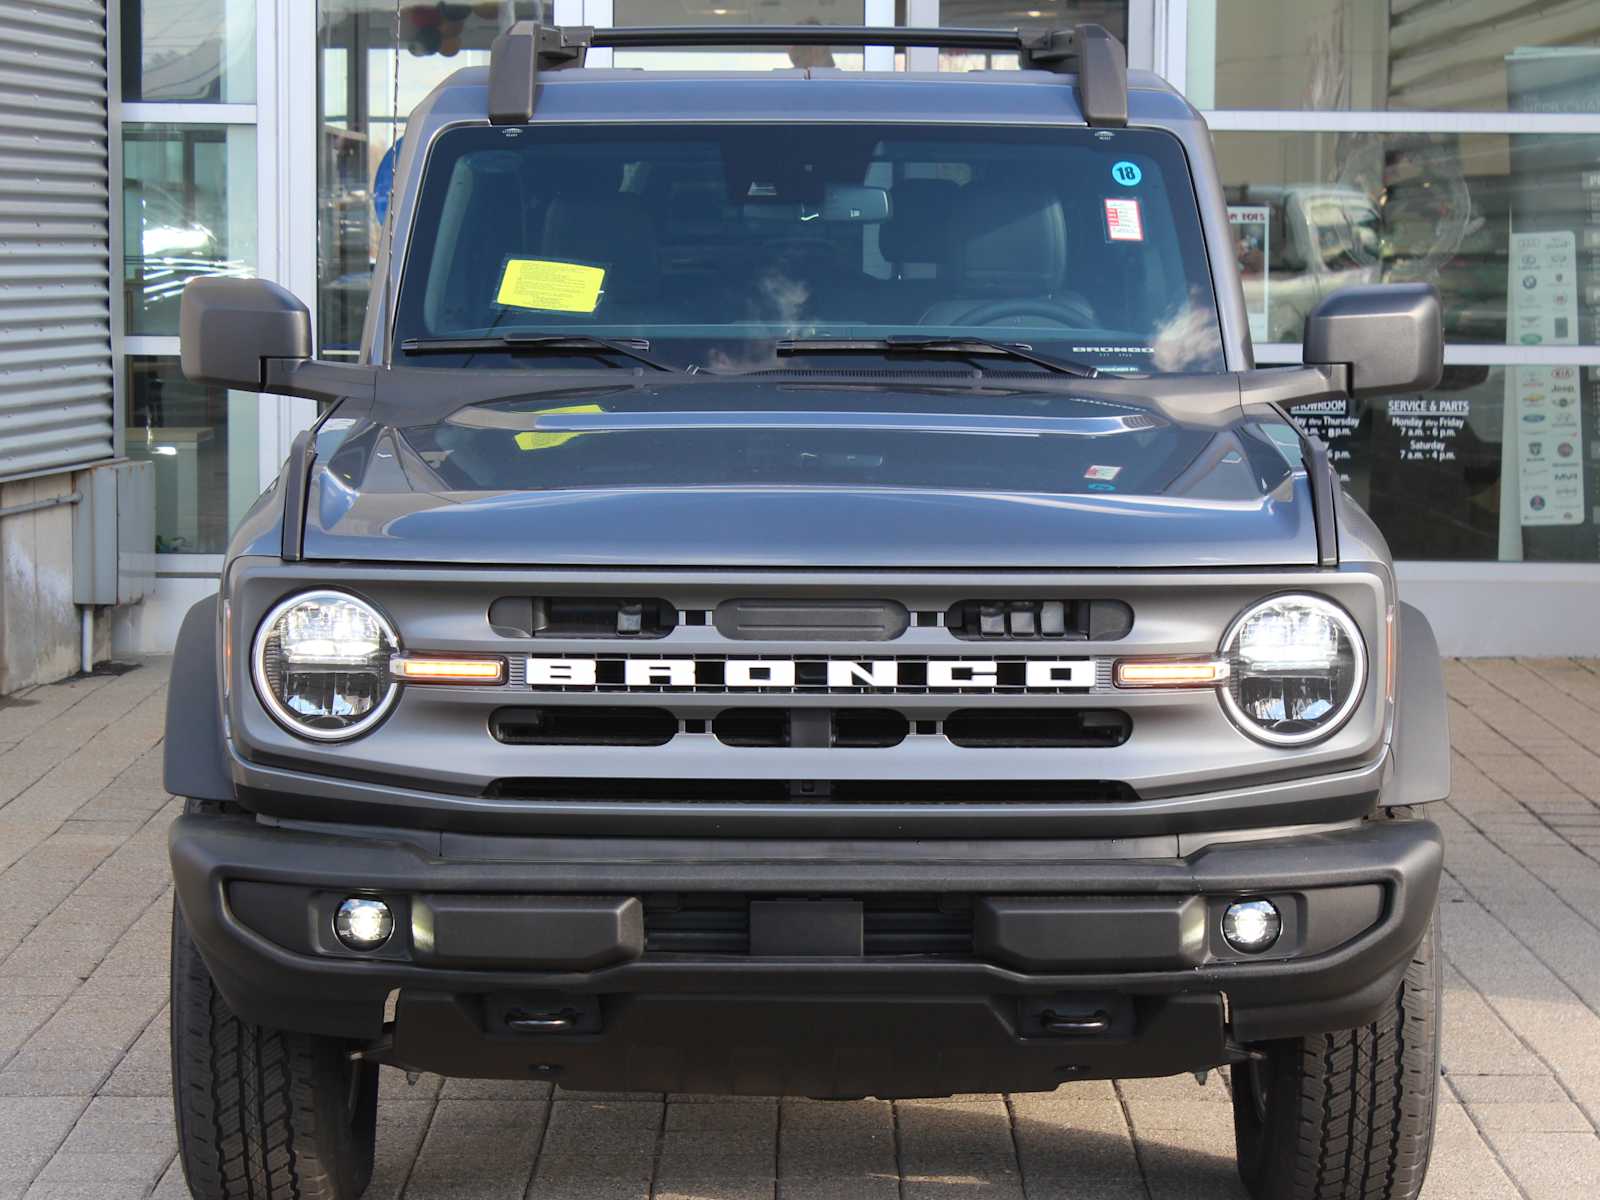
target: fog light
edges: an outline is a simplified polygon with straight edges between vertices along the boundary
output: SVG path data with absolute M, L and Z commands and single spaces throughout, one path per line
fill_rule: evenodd
M 1225 911 L 1222 923 L 1223 936 L 1228 945 L 1239 952 L 1255 954 L 1267 950 L 1277 941 L 1281 930 L 1281 917 L 1275 906 L 1267 900 L 1256 899 L 1232 903 Z
M 381 900 L 362 898 L 350 898 L 343 901 L 337 909 L 334 926 L 339 941 L 348 948 L 361 951 L 373 950 L 383 945 L 393 932 L 394 920 L 389 907 Z

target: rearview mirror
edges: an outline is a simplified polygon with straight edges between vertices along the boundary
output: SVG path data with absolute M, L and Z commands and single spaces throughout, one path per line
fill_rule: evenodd
M 887 220 L 890 214 L 889 194 L 885 188 L 877 187 L 829 183 L 825 185 L 821 213 L 822 220 L 830 222 L 877 223 Z
M 1325 298 L 1306 319 L 1303 344 L 1303 362 L 1308 365 L 1348 365 L 1351 395 L 1371 396 L 1424 391 L 1437 387 L 1442 374 L 1443 342 L 1441 307 L 1438 291 L 1432 284 L 1365 285 L 1341 290 Z
M 213 277 L 190 280 L 183 291 L 180 313 L 181 363 L 185 376 L 193 382 L 258 393 L 268 387 L 266 360 L 307 360 L 312 354 L 311 324 L 307 307 L 291 292 L 268 280 Z

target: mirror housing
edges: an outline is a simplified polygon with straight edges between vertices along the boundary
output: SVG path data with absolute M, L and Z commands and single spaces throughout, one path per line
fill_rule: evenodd
M 1360 397 L 1427 391 L 1437 386 L 1442 375 L 1443 357 L 1442 311 L 1439 293 L 1432 284 L 1412 283 L 1350 287 L 1334 293 L 1318 304 L 1305 321 L 1302 358 L 1306 365 L 1348 365 L 1350 394 Z
M 180 313 L 181 363 L 184 375 L 193 382 L 245 391 L 260 392 L 270 389 L 266 360 L 309 360 L 312 354 L 312 332 L 308 308 L 287 289 L 264 279 L 212 277 L 191 280 L 183 290 Z

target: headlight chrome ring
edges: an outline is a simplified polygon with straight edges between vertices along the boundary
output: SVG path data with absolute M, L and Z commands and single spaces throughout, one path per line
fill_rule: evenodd
M 1284 747 L 1304 746 L 1330 737 L 1348 722 L 1365 693 L 1368 671 L 1366 646 L 1360 627 L 1343 607 L 1321 596 L 1303 593 L 1285 593 L 1266 598 L 1248 607 L 1230 624 L 1221 642 L 1221 653 L 1230 663 L 1230 680 L 1218 689 L 1224 709 L 1232 721 L 1247 735 L 1266 744 Z M 1279 679 L 1287 692 L 1289 681 L 1315 679 L 1320 671 L 1332 679 L 1341 670 L 1349 673 L 1346 694 L 1316 700 L 1328 706 L 1313 717 L 1289 717 L 1286 707 L 1277 723 L 1303 727 L 1284 733 L 1267 725 L 1249 711 L 1240 693 L 1255 681 Z M 1240 638 L 1253 621 L 1267 617 L 1274 609 L 1281 618 L 1291 614 L 1325 622 L 1324 632 L 1331 631 L 1335 638 L 1335 655 L 1324 664 L 1316 661 L 1316 649 L 1282 641 L 1277 647 L 1282 652 L 1279 660 L 1255 661 L 1240 658 Z M 1348 662 L 1334 661 L 1347 652 Z
M 382 721 L 391 709 L 400 687 L 389 668 L 390 659 L 401 647 L 393 626 L 374 605 L 352 594 L 327 588 L 294 594 L 277 604 L 257 627 L 251 650 L 252 676 L 257 696 L 276 721 L 296 736 L 323 742 L 345 741 L 361 736 Z M 299 674 L 314 679 L 319 675 L 329 677 L 323 685 L 330 703 L 328 714 L 321 716 L 292 708 L 283 695 L 292 666 L 281 646 L 281 626 L 295 609 L 319 607 L 326 609 L 344 608 L 346 618 L 355 610 L 355 632 L 370 642 L 370 649 L 360 640 L 338 641 L 339 634 L 353 632 L 333 627 L 321 640 L 326 646 L 308 648 L 309 657 L 299 664 Z M 372 675 L 372 688 L 363 692 L 348 685 L 363 675 Z M 339 713 L 337 707 L 352 709 L 364 704 L 363 711 Z M 332 723 L 351 716 L 344 724 Z

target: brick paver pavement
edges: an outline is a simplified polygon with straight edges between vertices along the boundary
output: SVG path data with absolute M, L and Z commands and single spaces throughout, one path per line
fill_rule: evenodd
M 808 1200 L 1075 1198 L 1146 1200 L 1242 1197 L 1233 1169 L 1230 1114 L 1223 1077 L 1072 1084 L 1050 1095 L 970 1096 L 944 1101 L 838 1103 L 565 1093 L 546 1084 L 419 1080 L 385 1072 L 374 1198 L 674 1198 Z M 0 701 L 0 1200 L 182 1198 L 168 1101 L 166 971 L 169 903 L 164 830 L 178 809 L 159 783 L 166 664 L 156 661 L 119 677 L 89 677 Z M 1456 767 L 1454 799 L 1434 811 L 1447 828 L 1445 1084 L 1428 1200 L 1563 1200 L 1600 1195 L 1600 662 L 1475 660 L 1448 664 Z

